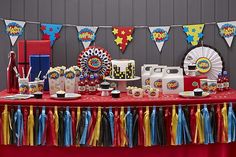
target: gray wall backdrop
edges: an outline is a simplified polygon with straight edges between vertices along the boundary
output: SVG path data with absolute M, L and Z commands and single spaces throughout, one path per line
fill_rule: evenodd
M 137 25 L 146 25 L 150 26 L 178 24 L 188 24 L 205 22 L 220 21 L 236 20 L 236 0 L 0 0 L 0 17 L 11 19 L 39 21 L 47 23 L 68 23 L 78 25 L 120 25 L 124 26 Z M 170 39 L 165 43 L 161 55 L 158 51 L 154 42 L 150 41 L 149 36 L 149 31 L 146 29 L 136 29 L 134 35 L 134 40 L 129 44 L 125 53 L 121 54 L 118 48 L 113 42 L 114 38 L 111 29 L 99 29 L 97 33 L 96 44 L 106 48 L 111 54 L 113 58 L 131 58 L 136 60 L 138 76 L 140 73 L 140 66 L 146 63 L 154 63 L 170 65 L 180 65 L 183 56 L 190 47 L 185 40 L 185 35 L 182 31 L 181 27 L 170 29 Z M 57 40 L 53 48 L 53 65 L 64 65 L 68 66 L 76 64 L 77 56 L 82 49 L 82 45 L 77 39 L 76 27 L 63 27 L 61 33 L 61 38 Z M 230 71 L 231 81 L 231 86 L 236 87 L 236 72 L 234 68 L 236 68 L 236 42 L 233 43 L 231 48 L 228 48 L 225 41 L 219 36 L 217 25 L 207 25 L 204 30 L 204 43 L 217 48 L 221 53 L 225 62 L 226 69 Z M 1 73 L 0 89 L 5 88 L 6 75 L 5 74 L 8 61 L 7 56 L 10 49 L 10 42 L 8 37 L 5 33 L 3 21 L 0 21 L 0 75 Z M 41 39 L 41 33 L 39 30 L 39 25 L 31 24 L 27 24 L 25 28 L 25 34 L 19 39 Z M 17 50 L 15 45 L 14 49 Z

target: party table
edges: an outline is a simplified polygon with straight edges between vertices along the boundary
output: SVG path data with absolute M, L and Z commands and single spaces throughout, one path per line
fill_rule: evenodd
M 138 157 L 158 157 L 156 156 L 165 157 L 173 157 L 171 156 L 180 157 L 212 157 L 210 156 L 219 157 L 231 157 L 235 156 L 236 152 L 236 143 L 216 143 L 207 145 L 191 144 L 179 146 L 163 146 L 141 147 L 130 148 L 112 147 L 76 147 L 74 146 L 66 148 L 67 147 L 43 146 L 21 146 L 19 147 L 11 145 L 5 146 L 0 146 L 0 157 L 18 156 L 19 157 L 23 156 L 46 157 L 54 156 L 61 157 L 86 156 L 90 156 L 97 157 L 95 156 L 110 157 L 131 157 L 129 156 Z M 9 105 L 18 105 L 51 106 L 55 105 L 60 106 L 89 106 L 93 107 L 100 106 L 145 106 L 149 105 L 164 106 L 169 106 L 175 104 L 182 104 L 186 105 L 191 104 L 220 104 L 226 102 L 236 102 L 236 90 L 231 89 L 228 91 L 219 93 L 206 98 L 192 99 L 186 98 L 182 98 L 177 95 L 163 95 L 159 98 L 151 99 L 147 97 L 140 99 L 136 99 L 132 97 L 127 95 L 126 93 L 122 93 L 120 98 L 115 99 L 110 97 L 102 97 L 98 95 L 82 95 L 82 97 L 76 100 L 57 100 L 51 99 L 48 93 L 43 94 L 43 99 L 14 100 L 7 100 L 2 97 L 9 95 L 5 90 L 0 92 L 0 105 L 8 104 Z
M 131 96 L 129 96 L 125 93 L 121 93 L 121 97 L 119 98 L 111 98 L 111 96 L 107 97 L 101 97 L 99 94 L 95 95 L 82 95 L 80 99 L 74 100 L 57 100 L 51 99 L 49 93 L 46 92 L 43 96 L 43 99 L 39 99 L 17 100 L 7 100 L 2 97 L 9 95 L 12 95 L 8 93 L 7 94 L 6 90 L 0 92 L 0 104 L 16 105 L 20 104 L 21 105 L 36 105 L 43 106 L 41 105 L 49 106 L 53 105 L 62 106 L 74 106 L 72 105 L 81 106 L 143 106 L 152 105 L 161 106 L 177 104 L 201 104 L 208 103 L 206 104 L 213 103 L 236 102 L 236 90 L 232 89 L 228 90 L 230 91 L 221 92 L 210 96 L 205 98 L 199 98 L 195 99 L 191 98 L 182 98 L 177 95 L 162 95 L 158 98 L 148 98 L 146 95 L 145 97 L 140 99 L 138 98 L 134 98 Z

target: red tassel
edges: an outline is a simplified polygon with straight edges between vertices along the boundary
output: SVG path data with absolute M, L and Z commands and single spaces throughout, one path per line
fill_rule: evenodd
M 196 117 L 195 113 L 196 113 L 194 106 L 192 106 L 190 110 L 190 132 L 192 139 L 192 143 L 194 143 L 195 132 L 196 126 Z
M 3 143 L 3 134 L 2 127 L 3 129 L 2 122 L 2 116 L 0 116 L 0 145 L 4 144 Z
M 113 145 L 116 147 L 120 146 L 121 145 L 120 136 L 120 123 L 119 112 L 117 108 L 115 108 L 114 121 L 114 141 Z
M 24 108 L 23 119 L 23 136 L 22 143 L 23 145 L 27 145 L 27 126 L 28 116 L 28 112 L 27 108 Z
M 171 143 L 171 114 L 168 107 L 165 109 L 165 114 L 164 118 L 165 118 L 166 131 L 166 135 L 167 139 L 166 138 L 167 143 L 165 144 L 170 145 Z
M 143 112 L 142 107 L 139 108 L 138 123 L 138 145 L 140 146 L 144 146 L 144 136 L 145 138 L 144 133 L 144 125 Z
M 47 132 L 47 136 L 46 137 L 44 136 L 42 137 L 46 138 L 47 144 L 48 145 L 56 145 L 56 141 L 55 126 L 54 122 L 53 113 L 51 109 L 48 111 L 46 126 L 45 130 L 46 129 L 45 133 L 46 132 Z
M 72 125 L 72 133 L 73 145 L 75 145 L 76 135 L 76 115 L 74 110 L 71 111 Z

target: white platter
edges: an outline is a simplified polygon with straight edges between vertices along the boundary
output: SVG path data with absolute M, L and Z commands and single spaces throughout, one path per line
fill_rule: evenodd
M 180 91 L 179 96 L 186 98 L 204 98 L 209 96 L 210 94 L 206 92 L 203 92 L 202 96 L 195 96 L 193 91 L 184 91 L 186 92 L 181 92 Z
M 65 97 L 57 97 L 57 94 L 54 94 L 50 96 L 50 98 L 60 100 L 72 100 L 77 99 L 81 97 L 81 94 L 73 93 L 67 93 L 66 92 Z
M 14 94 L 16 95 L 5 96 L 4 99 L 17 100 L 24 100 L 29 99 L 34 97 L 34 95 L 28 94 Z

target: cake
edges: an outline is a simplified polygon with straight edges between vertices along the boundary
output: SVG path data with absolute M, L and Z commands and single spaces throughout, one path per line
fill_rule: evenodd
M 34 95 L 35 98 L 38 99 L 42 99 L 43 93 L 39 91 L 40 92 L 35 92 Z
M 57 97 L 62 98 L 66 97 L 65 96 L 65 91 L 59 90 L 61 91 L 56 92 L 57 96 Z
M 120 96 L 120 91 L 118 90 L 114 90 L 110 93 L 112 94 L 112 98 L 119 98 Z
M 110 87 L 110 83 L 105 81 L 101 83 L 100 86 L 102 89 L 109 89 Z
M 114 60 L 111 60 L 111 66 L 110 77 L 114 79 L 133 79 L 135 76 L 135 62 L 134 60 L 122 59 L 118 59 Z
M 188 70 L 196 70 L 196 64 L 192 63 L 188 65 Z
M 198 88 L 194 89 L 193 93 L 194 91 L 194 96 L 202 96 L 203 92 L 204 91 L 200 88 Z

